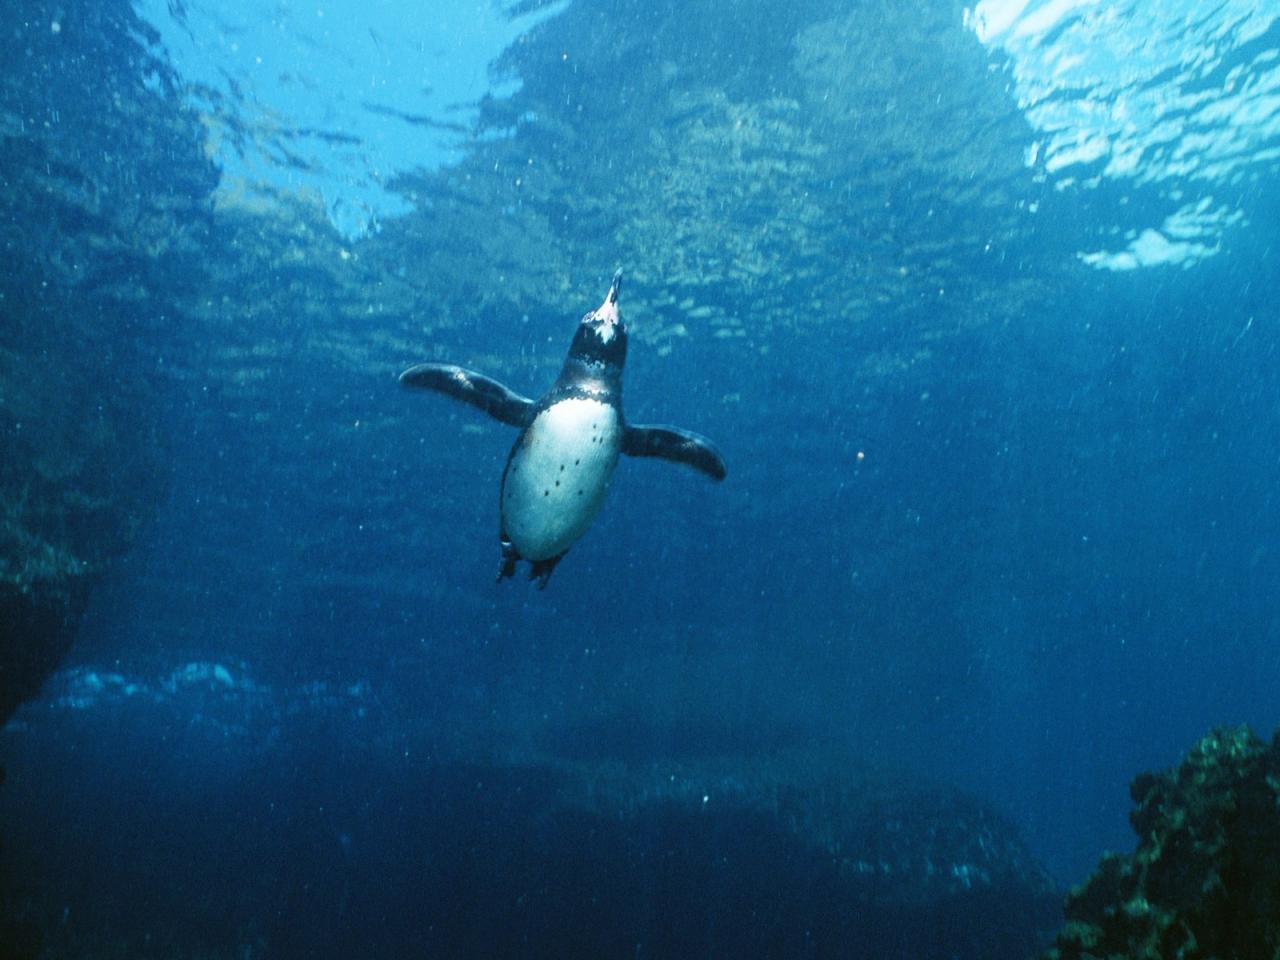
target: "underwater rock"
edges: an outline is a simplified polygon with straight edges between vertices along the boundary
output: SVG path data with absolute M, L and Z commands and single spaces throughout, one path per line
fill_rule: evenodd
M 197 263 L 216 171 L 202 152 L 198 123 L 177 101 L 172 73 L 149 45 L 154 39 L 127 0 L 32 3 L 0 36 L 0 164 L 6 189 L 0 191 L 0 246 L 7 256 L 0 283 L 0 506 L 0 726 L 57 666 L 72 643 L 92 585 L 112 559 L 126 550 L 154 510 L 165 484 L 162 432 L 155 426 L 166 351 L 183 332 L 170 298 L 201 276 Z
M 57 304 L 40 302 L 22 282 L 40 274 L 19 267 L 0 281 L 0 298 L 14 310 L 0 338 L 0 726 L 5 723 L 19 704 L 35 695 L 69 650 L 92 587 L 112 557 L 119 555 L 133 540 L 164 486 L 159 466 L 160 449 L 149 419 L 136 416 L 140 405 L 145 407 L 147 388 L 133 384 L 109 361 L 111 350 L 99 349 L 98 310 L 69 298 Z M 100 390 L 103 382 L 116 384 L 112 391 Z
M 1045 960 L 1171 958 L 1231 957 L 1240 960 L 1271 960 L 1280 954 L 1280 734 L 1268 745 L 1243 727 L 1216 730 L 1198 742 L 1175 770 L 1138 775 L 1130 787 L 1135 806 L 1129 819 L 1139 839 L 1134 855 L 1107 854 L 1087 882 L 1073 890 L 1066 901 L 1067 922 Z
M 45 679 L 54 672 L 70 648 L 87 593 L 86 584 L 78 583 L 63 589 L 45 582 L 23 590 L 13 583 L 0 582 L 0 726 L 4 723 L 20 704 L 36 695 Z
M 870 772 L 848 756 L 802 749 L 754 759 L 730 756 L 642 762 L 571 762 L 536 756 L 505 762 L 441 755 L 439 730 L 422 740 L 375 708 L 361 719 L 352 710 L 368 700 L 363 689 L 341 690 L 335 703 L 309 689 L 275 690 L 249 681 L 236 664 L 191 663 L 148 685 L 120 675 L 83 671 L 67 674 L 54 708 L 9 731 L 15 774 L 71 750 L 76 791 L 48 788 L 49 777 L 15 776 L 11 795 L 0 798 L 0 816 L 38 804 L 47 812 L 15 829 L 11 856 L 0 862 L 0 905 L 6 885 L 46 935 L 82 947 L 46 955 L 164 955 L 253 956 L 786 957 L 874 957 L 878 960 L 1021 960 L 1043 948 L 1060 920 L 1060 894 L 1001 816 L 956 790 L 889 772 Z M 242 729 L 223 721 L 247 715 Z
M 468 904 L 468 910 L 441 909 L 429 927 L 432 949 L 444 955 L 509 955 L 518 943 L 521 955 L 614 957 L 801 956 L 904 958 L 1016 958 L 1034 952 L 1058 917 L 1052 886 L 1009 827 L 987 809 L 946 789 L 884 779 L 872 782 L 825 771 L 821 764 L 775 766 L 734 760 L 717 765 L 584 768 L 477 769 L 454 784 L 439 780 L 432 800 L 450 831 L 449 846 L 430 859 L 451 866 L 434 878 L 442 903 Z

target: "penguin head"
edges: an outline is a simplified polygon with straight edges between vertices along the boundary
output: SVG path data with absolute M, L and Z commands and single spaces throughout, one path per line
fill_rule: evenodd
M 602 364 L 620 372 L 625 362 L 627 345 L 627 333 L 617 304 L 622 274 L 620 269 L 615 274 L 607 295 L 600 306 L 582 317 L 570 350 L 570 356 L 580 361 L 591 364 Z

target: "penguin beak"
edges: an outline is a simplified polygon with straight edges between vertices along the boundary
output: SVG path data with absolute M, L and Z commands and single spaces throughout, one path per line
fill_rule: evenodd
M 617 304 L 622 276 L 622 272 L 620 268 L 615 274 L 608 292 L 602 304 L 594 312 L 595 319 L 606 324 L 616 324 L 620 322 L 620 312 Z

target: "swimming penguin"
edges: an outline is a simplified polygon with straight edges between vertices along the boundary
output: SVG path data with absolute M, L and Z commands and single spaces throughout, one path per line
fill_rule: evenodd
M 619 455 L 659 457 L 693 467 L 717 481 L 726 477 L 726 467 L 716 448 L 702 435 L 669 426 L 627 425 L 622 412 L 622 378 L 628 338 L 617 304 L 622 273 L 617 271 L 604 302 L 581 319 L 559 377 L 537 403 L 514 392 L 493 379 L 455 365 L 430 363 L 413 366 L 399 375 L 402 386 L 436 391 L 473 405 L 500 422 L 522 429 L 507 459 L 501 486 L 501 562 L 498 580 L 512 576 L 520 559 L 531 563 L 529 575 L 543 589 L 556 564 L 592 523 L 602 506 Z

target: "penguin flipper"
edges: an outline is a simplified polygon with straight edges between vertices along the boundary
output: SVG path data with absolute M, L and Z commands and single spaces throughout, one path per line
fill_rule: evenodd
M 694 432 L 668 426 L 646 425 L 633 425 L 626 428 L 623 439 L 622 452 L 630 456 L 645 457 L 657 457 L 690 466 L 717 481 L 723 480 L 727 474 L 727 469 L 721 456 L 710 440 Z
M 402 386 L 415 389 L 433 390 L 476 407 L 502 423 L 523 428 L 532 420 L 535 405 L 533 401 L 516 393 L 494 379 L 462 367 L 450 364 L 424 363 L 409 368 L 400 374 L 399 381 Z

